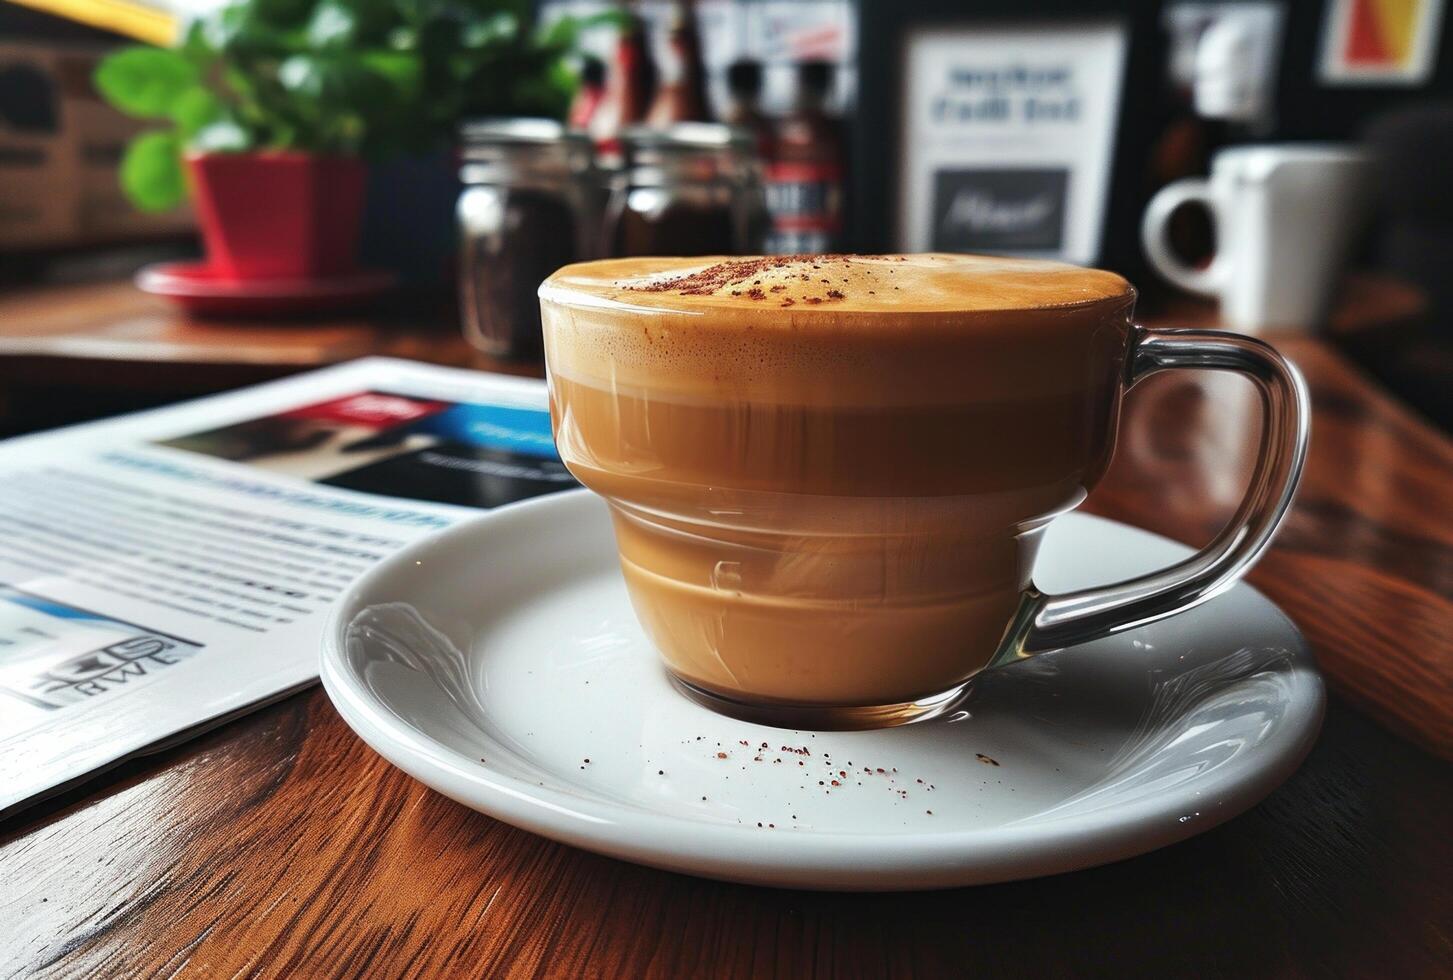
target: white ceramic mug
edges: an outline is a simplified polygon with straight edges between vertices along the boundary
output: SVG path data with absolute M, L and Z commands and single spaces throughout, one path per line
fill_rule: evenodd
M 1365 208 L 1369 188 L 1370 156 L 1353 146 L 1286 144 L 1242 146 L 1222 151 L 1214 158 L 1210 179 L 1190 178 L 1167 185 L 1149 202 L 1142 224 L 1142 243 L 1153 268 L 1174 285 L 1219 300 L 1223 319 L 1231 327 L 1250 332 L 1272 327 L 1308 330 L 1321 322 L 1327 311 L 1336 278 Z M 1205 205 L 1215 225 L 1216 252 L 1209 266 L 1194 268 L 1179 257 L 1169 243 L 1169 222 L 1174 210 L 1189 202 Z

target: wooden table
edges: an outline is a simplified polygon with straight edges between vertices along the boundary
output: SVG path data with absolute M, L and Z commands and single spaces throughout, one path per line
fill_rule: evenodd
M 379 307 L 321 320 L 297 321 L 197 320 L 181 315 L 167 303 L 123 281 L 63 287 L 49 286 L 0 294 L 0 415 L 11 419 L 10 432 L 53 426 L 203 395 L 371 355 L 402 357 L 449 365 L 528 373 L 532 368 L 487 360 L 472 349 L 440 298 L 396 298 Z
M 799 893 L 721 884 L 632 866 L 549 842 L 474 813 L 425 788 L 381 760 L 343 725 L 320 690 L 301 694 L 0 825 L 0 976 L 465 976 L 1003 976 L 1418 977 L 1453 973 L 1453 489 L 1453 448 L 1316 340 L 1288 340 L 1283 346 L 1309 376 L 1316 410 L 1312 454 L 1303 490 L 1282 537 L 1251 576 L 1310 636 L 1333 692 L 1321 740 L 1300 772 L 1256 809 L 1188 842 L 1112 866 L 1035 881 L 938 893 L 872 896 Z M 1235 383 L 1204 386 L 1181 374 L 1151 379 L 1130 395 L 1117 463 L 1088 508 L 1199 545 L 1225 519 L 1241 490 L 1224 467 L 1248 461 L 1256 418 L 1238 408 Z
M 133 383 L 132 368 L 145 369 L 147 386 L 195 392 L 234 378 L 250 381 L 333 364 L 367 355 L 399 356 L 467 367 L 476 357 L 457 327 L 442 314 L 439 300 L 391 300 L 381 309 L 369 309 L 321 320 L 203 320 L 186 317 L 162 299 L 145 294 L 128 281 L 110 281 L 66 287 L 46 286 L 0 295 L 0 368 L 7 374 L 56 379 L 80 378 L 91 384 L 114 385 Z

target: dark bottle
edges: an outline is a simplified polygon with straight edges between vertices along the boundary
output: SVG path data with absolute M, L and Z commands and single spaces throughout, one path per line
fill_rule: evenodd
M 771 121 L 760 109 L 760 98 L 763 82 L 763 67 L 761 62 L 751 59 L 741 59 L 732 63 L 727 69 L 727 87 L 730 100 L 723 121 L 730 126 L 744 130 L 752 134 L 759 160 L 764 164 L 772 158 L 775 141 L 774 127 Z
M 612 63 L 607 74 L 605 92 L 592 115 L 589 131 L 601 164 L 608 166 L 618 165 L 621 159 L 621 137 L 626 128 L 640 123 L 645 117 L 656 88 L 656 71 L 642 21 L 630 8 L 622 8 L 621 13 L 627 20 L 621 29 Z
M 675 123 L 709 121 L 711 117 L 705 91 L 705 75 L 700 44 L 700 37 L 694 4 L 688 0 L 676 0 L 672 10 L 672 19 L 667 39 L 668 57 L 662 67 L 662 80 L 646 118 L 647 124 L 655 128 L 664 128 Z
M 839 249 L 843 223 L 844 154 L 845 142 L 840 122 L 826 114 L 826 103 L 833 83 L 834 64 L 824 61 L 810 61 L 799 64 L 797 96 L 793 111 L 778 122 L 772 156 L 765 170 L 766 200 L 772 223 L 767 250 L 778 254 L 834 252 Z
M 570 128 L 584 130 L 589 128 L 592 120 L 605 95 L 605 81 L 606 73 L 604 63 L 592 56 L 586 55 L 583 59 L 580 74 L 579 87 L 573 99 L 567 115 L 567 123 Z

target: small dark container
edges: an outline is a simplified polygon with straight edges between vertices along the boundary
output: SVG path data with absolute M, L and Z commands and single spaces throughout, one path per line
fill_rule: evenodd
M 617 256 L 679 256 L 759 253 L 766 230 L 765 207 L 751 133 L 716 124 L 680 123 L 660 131 L 633 128 L 625 135 L 626 170 L 617 176 L 608 211 L 608 251 Z
M 465 335 L 478 349 L 494 357 L 538 362 L 544 356 L 537 290 L 543 280 L 564 264 L 595 257 L 600 236 L 601 193 L 589 138 L 548 119 L 500 119 L 467 123 L 461 127 L 461 179 L 464 186 L 456 211 L 460 248 L 460 302 Z

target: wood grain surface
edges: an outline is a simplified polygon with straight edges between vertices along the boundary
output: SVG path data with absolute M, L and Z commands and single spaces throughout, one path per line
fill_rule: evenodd
M 142 293 L 129 282 L 110 281 L 62 287 L 46 286 L 0 295 L 0 361 L 33 362 L 32 369 L 60 369 L 62 363 L 118 366 L 132 364 L 150 367 L 154 385 L 186 380 L 175 368 L 205 372 L 213 368 L 250 368 L 280 372 L 324 366 L 367 355 L 410 357 L 468 366 L 475 356 L 459 331 L 439 312 L 437 299 L 424 305 L 403 299 L 352 314 L 313 320 L 200 320 L 181 315 L 164 300 Z
M 376 756 L 345 728 L 316 689 L 139 766 L 114 784 L 12 828 L 0 838 L 0 977 L 199 977 L 807 977 L 1007 976 L 1404 978 L 1446 976 L 1453 950 L 1449 924 L 1453 900 L 1453 782 L 1446 765 L 1399 740 L 1338 701 L 1331 705 L 1322 738 L 1303 768 L 1261 806 L 1202 837 L 1116 865 L 1035 881 L 934 893 L 871 896 L 792 892 L 722 884 L 633 866 L 547 841 L 472 812 L 423 787 Z
M 1315 340 L 1289 340 L 1282 346 L 1308 373 L 1316 409 L 1311 465 L 1291 520 L 1252 578 L 1307 632 L 1335 691 L 1322 737 L 1303 769 L 1255 810 L 1189 842 L 1116 865 L 1043 880 L 938 893 L 875 896 L 798 893 L 720 884 L 627 865 L 538 839 L 451 803 L 383 762 L 345 728 L 319 690 L 294 697 L 185 746 L 142 761 L 0 825 L 0 976 L 913 976 L 1427 977 L 1453 974 L 1453 682 L 1453 512 L 1453 448 Z M 1207 539 L 1235 505 L 1255 442 L 1257 407 L 1239 383 L 1165 374 L 1137 387 L 1127 402 L 1117 460 L 1089 508 L 1197 544 Z
M 1453 761 L 1453 443 L 1372 383 L 1320 341 L 1285 337 L 1272 340 L 1300 366 L 1309 381 L 1314 409 L 1311 449 L 1298 498 L 1276 541 L 1248 579 L 1280 604 L 1309 638 L 1331 687 L 1392 729 Z M 1144 380 L 1126 398 L 1116 455 L 1106 479 L 1086 503 L 1087 510 L 1133 523 L 1194 545 L 1205 544 L 1230 516 L 1244 491 L 1256 447 L 1260 413 L 1250 384 L 1236 377 L 1167 373 Z
M 466 343 L 449 307 L 436 296 L 400 296 L 363 310 L 321 319 L 288 321 L 202 320 L 187 318 L 161 299 L 140 292 L 131 282 L 103 282 L 70 286 L 44 286 L 0 294 L 0 434 L 16 434 L 142 409 L 373 355 L 409 358 L 440 364 L 530 374 L 535 366 L 486 359 Z

